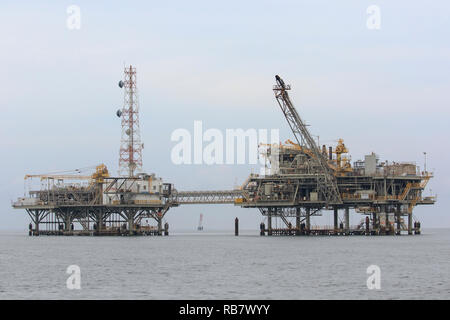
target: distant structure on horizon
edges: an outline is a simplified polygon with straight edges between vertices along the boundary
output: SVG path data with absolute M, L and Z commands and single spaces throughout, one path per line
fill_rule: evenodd
M 199 223 L 197 230 L 200 231 L 204 230 L 203 229 L 203 224 L 202 226 L 203 220 L 203 214 L 200 214 Z

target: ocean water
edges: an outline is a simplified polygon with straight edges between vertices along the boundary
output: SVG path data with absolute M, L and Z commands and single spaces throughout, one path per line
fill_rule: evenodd
M 420 236 L 338 237 L 260 237 L 256 231 L 241 231 L 240 237 L 235 237 L 232 232 L 210 232 L 174 233 L 167 237 L 28 237 L 25 232 L 0 232 L 0 299 L 450 299 L 450 229 L 427 229 Z M 81 290 L 67 290 L 66 281 L 69 276 L 66 272 L 68 265 L 79 265 L 81 272 Z M 366 283 L 369 276 L 366 272 L 369 265 L 378 265 L 381 270 L 381 289 L 368 290 Z

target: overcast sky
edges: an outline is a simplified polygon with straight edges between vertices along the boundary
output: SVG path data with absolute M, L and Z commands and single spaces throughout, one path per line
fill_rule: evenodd
M 2 1 L 0 5 L 0 61 L 3 70 L 0 79 L 0 144 L 1 150 L 0 229 L 25 229 L 29 221 L 25 211 L 11 209 L 11 200 L 23 195 L 25 174 L 73 169 L 105 163 L 113 174 L 117 172 L 121 127 L 115 111 L 123 105 L 123 91 L 116 85 L 123 76 L 123 63 L 136 65 L 141 113 L 144 170 L 155 173 L 181 190 L 206 189 L 229 189 L 243 182 L 252 169 L 250 165 L 173 165 L 169 156 L 175 143 L 170 141 L 170 135 L 177 128 L 193 129 L 194 120 L 202 120 L 204 129 L 263 128 L 279 128 L 282 141 L 293 137 L 273 95 L 274 74 L 280 74 L 292 87 L 292 100 L 313 134 L 328 145 L 343 137 L 354 161 L 373 151 L 383 160 L 424 162 L 423 151 L 428 153 L 427 166 L 436 173 L 424 194 L 438 194 L 436 206 L 416 208 L 414 213 L 424 227 L 450 227 L 449 200 L 450 153 L 449 148 L 450 2 L 444 1 L 207 1 L 75 1 Z M 203 206 L 180 206 L 169 211 L 166 217 L 173 229 L 195 229 L 200 212 L 204 214 L 205 229 L 232 229 L 236 215 L 240 218 L 242 228 L 258 228 L 262 218 L 256 209 L 239 209 L 231 205 Z M 73 30 L 67 28 L 67 7 L 77 4 L 81 11 L 81 28 Z M 380 30 L 367 29 L 367 8 L 374 4 L 379 6 L 381 14 Z M 331 224 L 333 214 L 327 213 L 325 217 L 314 220 Z M 352 223 L 360 222 L 360 215 L 352 215 Z

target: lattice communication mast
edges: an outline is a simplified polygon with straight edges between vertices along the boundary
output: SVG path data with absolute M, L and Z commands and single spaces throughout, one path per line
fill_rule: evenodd
M 139 121 L 139 108 L 136 81 L 136 68 L 131 66 L 124 68 L 124 80 L 119 82 L 119 87 L 124 89 L 124 104 L 122 109 L 117 111 L 117 116 L 121 118 L 121 124 L 122 128 L 120 152 L 119 163 L 119 176 L 134 176 L 136 171 L 142 171 L 142 154 L 143 144 L 141 143 Z

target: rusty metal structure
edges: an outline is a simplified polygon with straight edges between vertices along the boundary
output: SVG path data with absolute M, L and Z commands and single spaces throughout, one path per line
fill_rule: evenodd
M 425 169 L 421 172 L 415 163 L 380 162 L 378 156 L 373 153 L 351 164 L 349 155 L 343 139 L 339 139 L 336 146 L 317 145 L 290 99 L 288 92 L 291 88 L 278 75 L 273 90 L 278 104 L 292 131 L 296 142 L 288 140 L 283 144 L 262 145 L 262 153 L 270 162 L 270 173 L 265 175 L 251 174 L 240 187 L 232 190 L 178 191 L 172 183 L 167 183 L 153 174 L 136 173 L 136 168 L 142 165 L 142 158 L 136 157 L 135 150 L 136 136 L 126 130 L 132 130 L 138 118 L 134 116 L 135 93 L 135 69 L 131 67 L 124 72 L 129 79 L 118 84 L 126 87 L 125 99 L 127 108 L 119 112 L 127 139 L 122 139 L 121 163 L 126 165 L 127 175 L 110 176 L 105 164 L 99 165 L 91 175 L 60 175 L 54 174 L 25 176 L 26 181 L 38 178 L 41 183 L 40 189 L 33 189 L 12 204 L 14 208 L 26 210 L 32 221 L 29 227 L 29 235 L 169 235 L 169 224 L 164 222 L 165 215 L 171 207 L 190 204 L 231 204 L 244 208 L 257 208 L 265 218 L 260 225 L 260 235 L 381 235 L 420 234 L 420 221 L 413 222 L 413 208 L 418 205 L 433 205 L 437 199 L 433 196 L 424 197 L 422 193 L 433 174 Z M 322 215 L 327 211 L 333 211 L 333 226 L 315 226 L 311 224 L 311 217 Z M 361 215 L 361 221 L 355 225 L 350 225 L 350 209 Z M 148 225 L 148 219 L 156 221 L 156 226 Z M 342 220 L 339 214 L 340 210 L 344 212 Z

